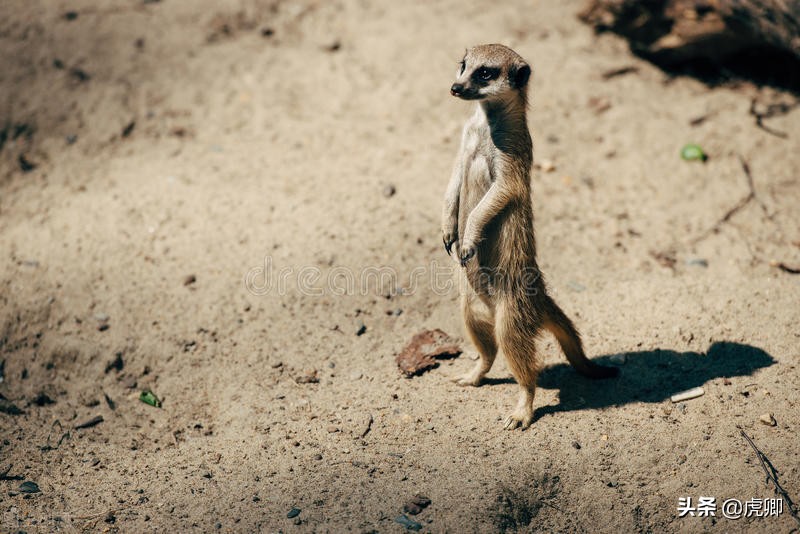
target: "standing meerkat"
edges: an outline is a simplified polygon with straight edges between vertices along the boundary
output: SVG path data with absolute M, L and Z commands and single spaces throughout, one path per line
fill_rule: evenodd
M 478 363 L 470 372 L 453 380 L 461 385 L 478 386 L 493 364 L 498 350 L 502 351 L 520 388 L 517 406 L 504 422 L 505 429 L 528 428 L 533 420 L 533 401 L 540 362 L 536 356 L 535 342 L 544 328 L 553 333 L 572 366 L 583 375 L 594 378 L 606 378 L 618 375 L 618 368 L 601 366 L 586 358 L 578 332 L 571 321 L 547 293 L 545 284 L 537 265 L 531 194 L 532 141 L 526 122 L 527 88 L 532 69 L 521 57 L 507 46 L 492 44 L 468 48 L 450 93 L 460 99 L 477 101 L 476 111 L 464 126 L 460 150 L 445 196 L 442 225 L 444 246 L 448 254 L 455 253 L 463 268 L 459 276 L 466 277 L 465 292 L 462 296 L 462 311 L 467 331 L 480 356 Z

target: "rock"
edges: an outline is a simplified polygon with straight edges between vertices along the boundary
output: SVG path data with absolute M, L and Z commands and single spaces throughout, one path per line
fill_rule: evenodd
M 26 481 L 19 485 L 18 491 L 21 493 L 32 494 L 36 493 L 40 493 L 41 491 L 39 487 L 35 482 L 31 481 Z
M 115 355 L 114 359 L 107 364 L 105 369 L 105 373 L 109 373 L 110 371 L 114 370 L 118 372 L 122 370 L 124 366 L 124 362 L 122 357 L 123 353 L 118 351 Z
M 582 448 L 579 442 L 577 441 L 573 441 L 572 443 L 572 447 L 576 449 L 576 450 L 580 450 Z
M 311 368 L 304 370 L 304 374 L 295 378 L 295 382 L 299 384 L 318 383 L 319 381 L 316 369 Z
M 437 358 L 451 358 L 457 356 L 462 352 L 459 346 L 442 330 L 436 329 L 423 331 L 416 334 L 396 358 L 397 364 L 401 372 L 408 378 L 421 374 L 427 370 L 438 365 Z
M 547 173 L 552 172 L 556 170 L 556 167 L 553 161 L 547 159 L 543 159 L 539 164 L 539 167 L 542 171 Z
M 335 425 L 331 424 L 326 427 L 327 432 L 330 433 L 334 433 L 339 432 L 339 428 Z
M 109 321 L 110 317 L 107 313 L 103 312 L 95 312 L 93 316 L 95 320 L 99 323 L 105 323 Z
M 355 336 L 360 336 L 364 334 L 367 330 L 367 329 L 366 325 L 362 322 L 360 322 L 357 328 Z
M 0 396 L 0 413 L 4 413 L 10 415 L 20 415 L 24 413 L 23 411 L 10 401 Z
M 382 194 L 383 192 L 383 196 L 388 198 L 394 196 L 396 192 L 396 190 L 395 186 L 391 184 L 387 184 L 383 189 Z
M 689 258 L 684 261 L 687 266 L 695 266 L 700 267 L 707 268 L 709 264 L 707 260 L 703 258 Z
M 692 399 L 704 395 L 704 389 L 701 387 L 696 387 L 682 392 L 680 392 L 675 394 L 670 397 L 671 402 L 676 403 L 683 401 Z
M 773 415 L 770 413 L 765 413 L 759 417 L 759 420 L 764 424 L 768 426 L 776 426 L 777 422 Z
M 287 513 L 287 518 L 292 519 L 298 516 L 301 512 L 302 511 L 298 508 L 294 507 Z
M 609 361 L 612 363 L 616 364 L 621 365 L 625 364 L 627 360 L 627 354 L 623 353 L 618 353 L 620 354 L 615 354 L 609 357 Z
M 417 515 L 424 509 L 431 504 L 431 500 L 427 497 L 420 494 L 416 494 L 406 503 L 405 503 L 403 511 L 412 515 Z
M 412 520 L 405 515 L 400 515 L 393 520 L 406 528 L 406 530 L 418 531 L 422 529 L 422 524 Z
M 363 375 L 360 371 L 355 370 L 351 372 L 349 376 L 350 380 L 355 381 L 361 379 Z
M 185 276 L 183 280 L 183 284 L 184 286 L 188 286 L 193 284 L 197 281 L 197 277 L 193 274 L 190 274 Z

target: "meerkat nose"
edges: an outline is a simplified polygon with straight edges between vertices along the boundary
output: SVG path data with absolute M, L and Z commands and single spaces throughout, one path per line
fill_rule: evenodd
M 462 94 L 464 90 L 464 88 L 463 84 L 454 83 L 451 87 L 450 91 L 453 96 L 458 96 Z

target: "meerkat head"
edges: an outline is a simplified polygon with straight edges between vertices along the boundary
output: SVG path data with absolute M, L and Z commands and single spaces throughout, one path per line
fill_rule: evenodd
M 518 54 L 506 46 L 498 44 L 477 45 L 468 49 L 458 68 L 456 80 L 451 89 L 452 95 L 465 100 L 505 100 L 511 98 L 520 98 L 525 99 L 528 81 L 531 74 L 531 68 Z

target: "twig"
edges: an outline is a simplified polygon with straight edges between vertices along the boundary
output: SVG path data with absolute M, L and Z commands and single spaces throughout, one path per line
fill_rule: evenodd
M 785 503 L 790 514 L 800 526 L 800 517 L 795 509 L 794 505 L 788 494 L 778 482 L 778 475 L 777 471 L 763 452 L 755 445 L 753 441 L 742 428 L 737 425 L 741 434 L 746 440 L 750 446 L 755 452 L 763 469 L 766 476 L 766 483 L 772 482 L 775 487 L 775 492 L 779 494 Z
M 745 174 L 749 191 L 747 195 L 731 208 L 710 228 L 692 240 L 692 244 L 698 243 L 713 233 L 716 233 L 722 225 L 730 221 L 737 213 L 754 200 L 757 202 L 768 219 L 772 219 L 764 203 L 761 201 L 756 192 L 751 172 L 748 164 L 741 155 L 738 155 L 738 159 Z
M 552 508 L 562 513 L 564 513 L 564 511 L 560 508 L 542 499 L 539 499 L 539 503 Z
M 777 137 L 785 139 L 788 138 L 788 134 L 768 127 L 763 123 L 763 119 L 772 117 L 777 115 L 786 114 L 799 104 L 791 104 L 781 103 L 768 105 L 766 111 L 760 113 L 756 108 L 756 100 L 754 97 L 751 101 L 749 112 L 751 116 L 755 117 L 756 121 L 756 126 L 768 133 Z

